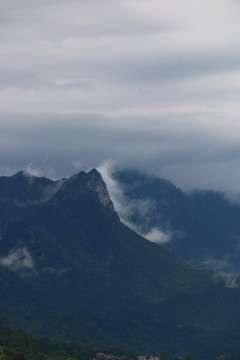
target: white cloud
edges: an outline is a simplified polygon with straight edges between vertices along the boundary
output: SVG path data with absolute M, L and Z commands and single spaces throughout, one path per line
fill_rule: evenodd
M 26 247 L 22 248 L 20 248 L 13 250 L 11 250 L 9 254 L 6 256 L 0 258 L 0 265 L 8 268 L 12 271 L 15 272 L 19 272 L 29 270 L 33 270 L 34 268 L 34 262 L 32 257 Z
M 114 164 L 112 160 L 107 160 L 99 166 L 97 168 L 106 184 L 111 200 L 113 201 L 114 207 L 120 218 L 122 222 L 136 232 L 143 236 L 151 242 L 155 242 L 161 244 L 171 241 L 171 236 L 170 232 L 163 231 L 160 229 L 155 227 L 150 230 L 146 232 L 144 229 L 149 227 L 149 213 L 154 210 L 155 206 L 154 202 L 149 198 L 137 200 L 130 200 L 125 198 L 124 194 L 123 189 L 117 181 L 113 179 L 114 168 Z M 130 219 L 132 214 L 137 214 L 142 220 L 142 226 L 138 226 L 132 223 Z
M 124 210 L 122 207 L 121 202 L 122 196 L 122 192 L 117 183 L 112 177 L 112 173 L 114 168 L 114 164 L 112 160 L 108 159 L 97 167 L 97 170 L 100 172 L 103 179 L 106 184 L 110 197 L 114 204 L 115 209 L 119 215 L 120 217 Z
M 30 182 L 34 180 L 34 177 L 46 177 L 53 180 L 58 178 L 58 177 L 54 168 L 50 161 L 49 161 L 47 157 L 39 164 L 39 166 L 34 165 L 34 163 L 30 162 L 25 166 L 24 170 L 25 176 L 29 178 Z
M 154 242 L 160 244 L 164 244 L 170 241 L 171 239 L 171 235 L 156 228 L 152 228 L 150 232 L 146 234 L 142 234 L 145 238 L 152 242 Z

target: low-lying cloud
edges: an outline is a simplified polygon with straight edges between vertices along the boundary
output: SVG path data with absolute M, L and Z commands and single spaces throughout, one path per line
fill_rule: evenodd
M 212 269 L 221 273 L 225 271 L 229 268 L 230 255 L 227 255 L 227 254 L 223 257 L 215 258 L 209 255 L 206 255 L 204 259 L 202 260 L 202 264 L 206 267 Z
M 171 235 L 156 228 L 152 228 L 151 231 L 145 234 L 142 235 L 150 241 L 153 242 L 160 244 L 164 244 L 170 241 L 171 239 Z
M 122 186 L 113 178 L 114 168 L 114 163 L 110 160 L 103 162 L 97 169 L 101 174 L 107 186 L 110 197 L 113 202 L 115 209 L 119 216 L 122 222 L 133 230 L 146 238 L 150 241 L 155 243 L 162 244 L 169 242 L 171 239 L 171 233 L 163 230 L 157 227 L 151 227 L 149 232 L 149 226 L 150 218 L 149 213 L 155 210 L 155 205 L 153 200 L 149 198 L 133 200 L 129 200 L 124 196 L 124 192 Z M 142 220 L 141 226 L 132 223 L 130 219 L 133 214 L 137 214 Z
M 8 255 L 5 256 L 0 258 L 0 265 L 6 267 L 10 270 L 14 272 L 19 272 L 30 271 L 34 269 L 34 261 L 31 255 L 26 247 L 22 248 L 15 249 L 10 251 Z
M 49 185 L 42 185 L 38 186 L 38 190 L 35 195 L 31 195 L 31 190 L 37 180 L 36 178 L 46 176 L 44 169 L 38 168 L 33 167 L 33 163 L 29 163 L 26 168 L 22 173 L 22 176 L 26 178 L 28 182 L 29 187 L 27 191 L 29 190 L 29 194 L 25 194 L 26 201 L 20 200 L 17 198 L 15 199 L 14 204 L 17 207 L 25 207 L 33 205 L 34 206 L 42 205 L 51 199 L 61 187 L 65 181 L 65 179 L 61 179 L 56 181 L 49 181 Z M 52 174 L 56 175 L 53 169 L 50 169 L 48 175 Z
M 240 279 L 239 275 L 230 274 L 226 274 L 226 273 L 221 272 L 216 274 L 213 277 L 214 281 L 219 282 L 219 281 L 223 281 L 226 287 L 234 289 L 235 288 L 239 288 L 240 286 Z

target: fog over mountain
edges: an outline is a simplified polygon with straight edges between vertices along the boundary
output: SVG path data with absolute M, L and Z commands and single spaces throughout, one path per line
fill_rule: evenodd
M 110 195 L 122 222 L 149 240 L 163 246 L 182 259 L 198 267 L 213 269 L 219 273 L 240 274 L 240 247 L 239 243 L 240 235 L 239 221 L 240 217 L 240 208 L 239 197 L 230 197 L 223 192 L 197 189 L 191 192 L 185 192 L 166 179 L 160 178 L 148 173 L 131 168 L 119 169 L 110 162 L 104 162 L 98 169 L 101 173 L 108 187 Z M 229 286 L 234 286 L 235 279 L 224 275 L 224 279 Z

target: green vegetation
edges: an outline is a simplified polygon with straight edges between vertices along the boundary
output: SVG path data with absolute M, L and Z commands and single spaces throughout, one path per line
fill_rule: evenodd
M 184 260 L 201 267 L 206 267 L 224 271 L 230 273 L 240 273 L 240 254 L 238 244 L 238 234 L 240 234 L 240 205 L 229 200 L 224 193 L 204 190 L 194 191 L 190 194 L 182 191 L 170 182 L 166 180 L 134 170 L 124 170 L 118 171 L 113 175 L 122 189 L 126 203 L 135 204 L 127 214 L 125 220 L 135 225 L 141 232 L 146 234 L 150 232 L 152 228 L 162 229 L 166 233 L 171 235 L 171 240 L 162 245 L 176 255 Z M 149 203 L 149 205 L 145 212 L 141 212 L 141 204 Z
M 236 288 L 227 289 L 222 281 L 213 281 L 213 272 L 196 269 L 184 263 L 157 245 L 149 242 L 132 231 L 120 222 L 117 214 L 101 203 L 96 189 L 103 187 L 101 176 L 94 171 L 87 174 L 82 172 L 68 180 L 52 198 L 34 210 L 29 218 L 21 219 L 16 218 L 7 228 L 0 243 L 1 258 L 6 258 L 8 266 L 0 266 L 0 286 L 1 292 L 0 305 L 0 318 L 9 324 L 35 335 L 45 336 L 86 345 L 92 348 L 107 346 L 120 347 L 127 350 L 143 354 L 160 353 L 163 349 L 175 356 L 183 356 L 188 352 L 202 360 L 213 358 L 223 354 L 238 354 L 240 350 L 240 290 Z M 9 200 L 7 209 L 14 210 L 16 199 Z M 24 249 L 25 253 L 18 253 L 19 249 Z M 74 353 L 66 356 L 75 358 Z M 27 197 L 25 202 L 27 210 Z
M 47 338 L 39 338 L 31 336 L 20 330 L 16 330 L 4 324 L 0 320 L 0 358 L 6 360 L 93 360 L 91 359 L 105 360 L 104 354 L 110 354 L 120 359 L 127 360 L 137 360 L 137 354 L 127 351 L 127 352 L 118 347 L 101 347 L 97 349 L 79 345 L 71 342 L 71 343 L 62 342 Z M 181 360 L 177 358 L 174 359 L 168 352 L 162 352 L 158 358 L 160 360 Z M 188 354 L 180 359 L 182 360 L 195 360 Z M 147 360 L 148 356 L 144 358 Z
M 42 339 L 31 336 L 20 330 L 15 330 L 8 326 L 0 322 L 0 343 L 3 349 L 4 353 L 4 360 L 10 360 L 14 359 L 18 360 L 22 359 L 33 360 L 64 360 L 70 358 L 74 358 L 80 360 L 90 360 L 96 356 L 96 351 L 90 348 L 81 346 L 73 343 L 65 343 L 55 340 L 51 340 L 47 338 Z
M 63 342 L 47 338 L 40 338 L 34 337 L 20 330 L 16 330 L 7 325 L 3 324 L 0 320 L 0 358 L 6 360 L 49 360 L 88 360 L 96 358 L 98 353 L 102 353 L 111 354 L 118 357 L 122 357 L 125 360 L 136 360 L 137 356 L 135 353 L 125 351 L 118 347 L 103 347 L 96 349 L 90 347 L 82 346 L 72 342 Z

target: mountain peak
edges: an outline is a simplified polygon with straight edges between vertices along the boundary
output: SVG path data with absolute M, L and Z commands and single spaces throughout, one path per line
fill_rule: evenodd
M 101 174 L 94 168 L 88 172 L 86 177 L 86 181 L 85 185 L 88 190 L 96 192 L 101 203 L 103 205 L 110 210 L 114 212 L 114 207 L 109 195 L 106 185 L 102 178 Z
M 101 174 L 94 168 L 92 169 L 88 172 L 89 175 L 94 176 L 101 177 Z
M 115 212 L 113 204 L 111 200 L 105 183 L 102 178 L 101 174 L 95 169 L 93 169 L 88 172 L 82 171 L 70 177 L 65 183 L 60 190 L 60 195 L 58 192 L 57 197 L 71 197 L 77 199 L 84 194 L 88 192 L 95 193 L 98 199 L 102 205 L 112 212 Z
M 10 177 L 15 180 L 25 179 L 23 180 L 28 179 L 34 179 L 35 177 L 35 176 L 25 171 L 20 171 Z

